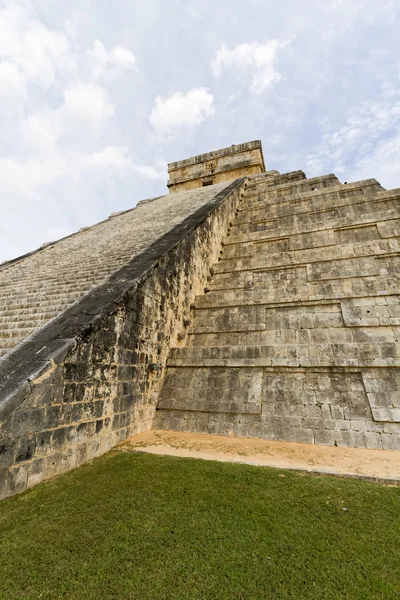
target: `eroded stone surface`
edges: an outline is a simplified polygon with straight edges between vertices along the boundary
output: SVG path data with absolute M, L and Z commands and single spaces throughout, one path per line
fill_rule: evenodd
M 196 298 L 193 324 L 185 347 L 171 349 L 168 372 L 158 406 L 155 427 L 160 429 L 242 436 L 339 446 L 400 450 L 400 301 L 399 190 L 386 191 L 373 179 L 342 185 L 333 174 L 309 180 L 297 172 L 283 176 L 269 173 L 249 178 L 238 213 L 232 221 L 218 262 L 213 266 L 207 292 Z M 256 404 L 249 398 L 249 390 L 258 389 Z
M 108 279 L 41 329 L 34 337 L 24 341 L 0 362 L 0 498 L 16 493 L 102 454 L 131 435 L 151 427 L 169 347 L 181 343 L 190 322 L 191 303 L 205 286 L 210 264 L 217 259 L 229 221 L 239 202 L 240 180 L 229 187 L 219 186 L 176 195 L 148 203 L 137 209 L 137 217 L 131 211 L 54 246 L 53 253 L 45 250 L 6 268 L 12 275 L 8 290 L 13 290 L 18 277 L 26 277 L 26 288 L 35 289 L 35 301 L 40 306 L 41 298 L 50 298 L 57 310 L 61 310 L 60 300 L 51 298 L 51 288 L 56 284 L 63 291 L 64 279 L 73 273 L 86 278 L 85 287 L 92 285 L 105 271 L 96 272 L 96 265 L 114 271 Z M 144 250 L 116 271 L 122 257 L 147 245 Z M 36 290 L 39 272 L 42 277 L 40 291 Z M 64 254 L 69 246 L 70 256 Z

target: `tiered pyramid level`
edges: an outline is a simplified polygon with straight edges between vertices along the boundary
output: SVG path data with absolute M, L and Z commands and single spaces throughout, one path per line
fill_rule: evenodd
M 184 347 L 172 348 L 155 421 L 155 428 L 253 437 L 333 445 L 393 449 L 400 449 L 400 259 L 399 190 L 386 191 L 373 179 L 342 185 L 333 174 L 308 180 L 302 171 L 281 175 L 275 171 L 250 177 L 222 248 L 220 261 L 212 267 L 208 288 L 195 301 L 192 326 Z

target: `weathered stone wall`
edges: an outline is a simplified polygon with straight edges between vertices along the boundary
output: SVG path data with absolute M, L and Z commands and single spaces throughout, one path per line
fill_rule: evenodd
M 1 363 L 3 370 L 8 370 L 0 406 L 0 498 L 19 492 L 43 480 L 75 467 L 106 452 L 116 444 L 135 433 L 151 428 L 169 347 L 182 345 L 190 323 L 192 301 L 203 290 L 211 264 L 217 260 L 222 240 L 238 204 L 242 180 L 223 189 L 191 215 L 185 219 L 95 290 L 65 312 L 59 319 L 48 324 L 32 342 L 28 341 Z
M 191 190 L 204 186 L 217 184 L 252 175 L 263 173 L 265 169 L 261 141 L 254 141 L 243 144 L 236 145 L 169 164 L 168 168 L 169 176 L 168 186 L 170 192 L 178 192 L 184 190 Z
M 226 237 L 220 259 L 213 267 L 208 292 L 196 298 L 193 325 L 185 347 L 171 349 L 168 372 L 161 394 L 155 424 L 157 428 L 343 446 L 400 450 L 400 190 L 385 191 L 374 179 L 342 185 L 334 175 L 308 179 L 300 171 L 282 176 L 273 172 L 250 178 L 238 212 Z

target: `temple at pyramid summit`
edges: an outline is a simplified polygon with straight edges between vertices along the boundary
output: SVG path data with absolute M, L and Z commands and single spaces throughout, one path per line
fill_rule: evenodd
M 330 173 L 309 179 L 302 170 L 283 174 L 266 170 L 261 141 L 251 141 L 169 164 L 168 194 L 143 200 L 130 210 L 112 214 L 107 220 L 0 265 L 0 499 L 96 458 L 137 433 L 152 429 L 215 434 L 354 448 L 400 451 L 400 189 L 386 190 L 374 179 L 346 183 Z

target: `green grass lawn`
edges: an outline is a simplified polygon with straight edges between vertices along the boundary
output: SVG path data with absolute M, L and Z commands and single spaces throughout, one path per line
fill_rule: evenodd
M 0 599 L 161 599 L 341 599 L 400 598 L 400 488 L 326 476 L 317 476 L 250 466 L 138 454 L 114 452 L 88 465 L 0 503 Z

